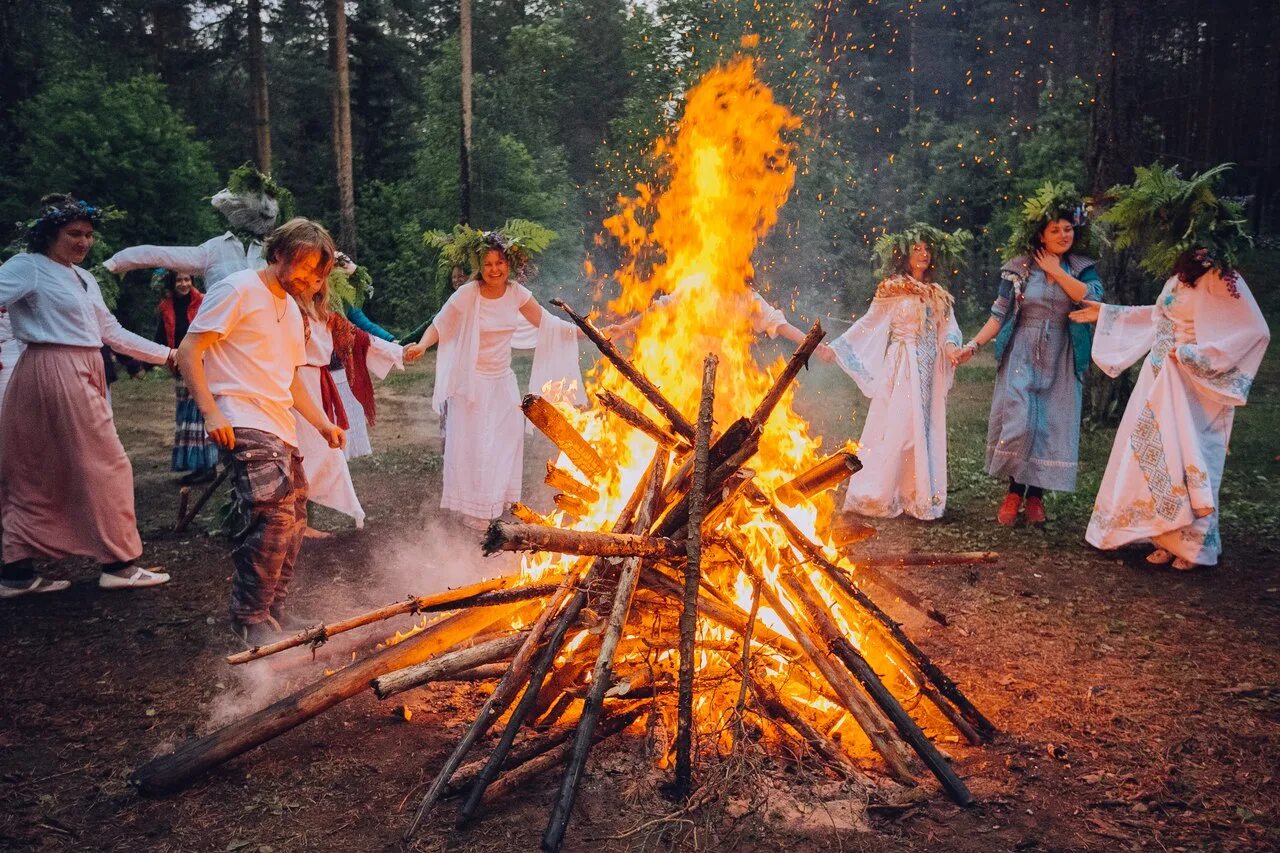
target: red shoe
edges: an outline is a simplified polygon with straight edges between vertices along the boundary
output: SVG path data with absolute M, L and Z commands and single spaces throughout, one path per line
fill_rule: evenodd
M 1021 509 L 1023 497 L 1013 492 L 1008 492 L 997 513 L 997 520 L 999 524 L 1006 526 L 1011 526 L 1016 522 L 1018 514 Z
M 1048 521 L 1042 499 L 1039 497 L 1029 497 L 1026 502 L 1025 513 L 1027 523 L 1036 526 L 1043 525 Z

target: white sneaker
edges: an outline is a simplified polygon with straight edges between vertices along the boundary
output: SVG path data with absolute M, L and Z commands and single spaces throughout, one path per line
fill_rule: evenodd
M 128 589 L 149 587 L 165 584 L 171 579 L 168 573 L 154 571 L 138 567 L 134 567 L 133 573 L 126 577 L 122 577 L 108 572 L 102 572 L 99 577 L 99 587 L 103 589 Z
M 65 590 L 70 587 L 70 582 L 65 580 L 47 580 L 42 577 L 36 576 L 24 586 L 11 586 L 0 583 L 0 599 L 6 599 L 15 598 L 30 594 L 52 593 Z

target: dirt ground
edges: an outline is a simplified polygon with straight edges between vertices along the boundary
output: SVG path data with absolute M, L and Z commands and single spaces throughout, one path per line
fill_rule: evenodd
M 1110 430 L 1086 432 L 1081 495 L 1051 498 L 1048 529 L 997 529 L 990 519 L 1001 488 L 981 474 L 981 438 L 993 368 L 981 362 L 962 371 L 952 400 L 950 504 L 946 520 L 936 523 L 885 522 L 869 550 L 997 550 L 998 565 L 903 569 L 895 576 L 950 616 L 950 627 L 914 621 L 910 632 L 1003 732 L 989 747 L 942 744 L 980 801 L 973 809 L 956 808 L 928 781 L 921 797 L 897 799 L 837 782 L 784 755 L 757 758 L 712 807 L 672 819 L 636 737 L 625 737 L 593 757 L 566 844 L 571 850 L 709 849 L 1183 850 L 1280 849 L 1280 594 L 1274 521 L 1277 404 L 1263 381 L 1239 418 L 1224 490 L 1226 558 L 1215 570 L 1186 574 L 1145 568 L 1139 552 L 1119 556 L 1094 553 L 1080 538 L 1111 439 Z M 106 594 L 87 564 L 62 563 L 46 573 L 75 581 L 69 593 L 0 603 L 0 849 L 189 851 L 394 850 L 422 791 L 484 698 L 481 687 L 428 687 L 382 705 L 367 693 L 204 776 L 180 795 L 143 799 L 128 788 L 127 775 L 151 756 L 269 702 L 317 676 L 324 663 L 232 671 L 222 657 L 237 648 L 225 621 L 229 558 L 210 511 L 182 537 L 171 532 L 179 492 L 167 467 L 172 396 L 166 376 L 115 385 L 117 426 L 134 462 L 145 565 L 163 565 L 175 579 L 158 590 Z M 306 543 L 295 588 L 301 611 L 330 618 L 463 582 L 469 573 L 502 570 L 502 563 L 480 563 L 473 535 L 419 510 L 438 502 L 440 463 L 437 424 L 428 407 L 430 360 L 380 387 L 374 455 L 352 465 L 369 520 L 362 532 L 331 512 L 315 518 L 335 539 Z M 559 776 L 552 773 L 463 833 L 453 829 L 451 808 L 420 832 L 410 849 L 499 851 L 536 848 Z M 817 369 L 803 379 L 799 407 L 832 444 L 857 435 L 864 411 L 848 382 Z M 538 474 L 550 446 L 535 436 L 526 447 L 526 491 L 535 506 L 549 503 Z

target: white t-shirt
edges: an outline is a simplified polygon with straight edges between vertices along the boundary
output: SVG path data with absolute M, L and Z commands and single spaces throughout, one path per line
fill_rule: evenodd
M 220 339 L 206 350 L 204 361 L 206 377 L 217 406 L 233 427 L 256 429 L 272 433 L 295 448 L 298 444 L 294 420 L 290 412 L 292 401 L 291 385 L 297 367 L 306 363 L 304 322 L 299 308 L 292 298 L 274 296 L 257 272 L 247 270 L 232 274 L 206 295 L 187 333 L 217 332 Z

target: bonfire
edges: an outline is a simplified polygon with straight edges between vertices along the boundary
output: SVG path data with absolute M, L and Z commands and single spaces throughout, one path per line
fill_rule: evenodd
M 605 355 L 587 380 L 596 405 L 586 413 L 554 403 L 556 388 L 524 399 L 524 413 L 562 452 L 547 465 L 547 481 L 558 493 L 549 516 L 516 504 L 515 523 L 493 522 L 482 547 L 523 553 L 519 575 L 393 605 L 229 658 L 242 664 L 400 614 L 446 612 L 274 705 L 152 761 L 133 776 L 143 792 L 165 792 L 370 687 L 383 699 L 430 682 L 453 678 L 495 682 L 479 713 L 432 781 L 405 832 L 409 836 L 451 796 L 461 799 L 456 821 L 465 826 L 487 805 L 553 767 L 564 766 L 541 846 L 560 850 L 592 745 L 642 725 L 676 733 L 654 758 L 671 776 L 666 794 L 682 802 L 696 789 L 700 761 L 736 749 L 750 724 L 757 740 L 800 739 L 824 767 L 843 778 L 863 778 L 874 767 L 902 785 L 916 785 L 923 766 L 955 802 L 968 806 L 974 798 L 925 731 L 982 743 L 995 733 L 991 724 L 867 591 L 874 588 L 908 599 L 911 595 L 872 567 L 848 562 L 840 551 L 861 529 L 833 522 L 832 490 L 861 467 L 852 446 L 827 454 L 792 405 L 793 382 L 825 334 L 817 323 L 790 358 L 762 366 L 752 352 L 752 256 L 792 189 L 796 169 L 787 137 L 799 129 L 799 121 L 775 100 L 745 59 L 712 71 L 688 94 L 679 131 L 659 147 L 661 191 L 644 184 L 605 225 L 629 253 L 612 310 L 620 315 L 647 308 L 660 293 L 674 297 L 642 315 L 629 356 L 568 304 L 555 303 Z

